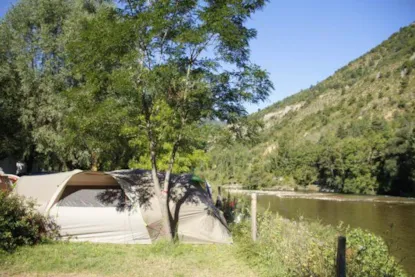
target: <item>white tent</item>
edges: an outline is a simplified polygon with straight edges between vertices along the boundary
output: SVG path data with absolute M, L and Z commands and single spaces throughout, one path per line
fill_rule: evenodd
M 159 203 L 154 193 L 151 177 L 148 171 L 138 170 L 124 170 L 105 173 L 101 172 L 84 172 L 80 170 L 76 170 L 68 172 L 33 176 L 25 176 L 19 179 L 14 192 L 21 195 L 35 199 L 38 204 L 38 210 L 45 215 L 51 216 L 60 227 L 60 236 L 76 241 L 106 242 L 113 243 L 133 243 L 148 244 L 162 237 L 161 215 Z M 170 220 L 176 228 L 179 240 L 191 243 L 231 243 L 232 239 L 223 217 L 215 207 L 205 191 L 196 183 L 191 181 L 191 175 L 172 176 L 172 183 L 170 207 Z

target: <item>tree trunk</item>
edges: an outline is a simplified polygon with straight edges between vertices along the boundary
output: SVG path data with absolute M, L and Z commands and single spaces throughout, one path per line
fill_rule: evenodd
M 26 174 L 28 174 L 32 173 L 33 169 L 33 167 L 35 159 L 35 147 L 33 144 L 30 148 L 28 157 L 26 157 L 26 159 L 24 161 L 26 165 Z
M 159 201 L 160 208 L 162 216 L 162 232 L 170 242 L 172 239 L 172 230 L 170 222 L 170 212 L 168 204 L 168 192 L 166 191 L 161 192 L 160 185 L 160 181 L 157 174 L 158 173 L 157 166 L 157 153 L 155 136 L 154 136 L 152 123 L 151 120 L 151 109 L 143 93 L 142 96 L 142 100 L 144 113 L 145 117 L 147 136 L 149 140 L 149 145 L 151 164 L 151 171 L 153 183 L 154 190 L 157 197 Z
M 156 195 L 159 200 L 159 203 L 161 210 L 163 227 L 162 225 L 163 232 L 168 240 L 172 240 L 172 233 L 170 221 L 169 216 L 169 212 L 168 202 L 168 196 L 166 191 L 161 192 L 160 187 L 160 182 L 157 174 L 158 172 L 157 168 L 156 147 L 150 122 L 148 120 L 147 125 L 148 136 L 150 141 L 150 154 L 152 170 L 151 171 L 154 189 Z
M 173 168 L 178 147 L 181 137 L 180 135 L 179 137 L 174 144 L 173 147 L 170 157 L 167 171 L 166 172 L 163 186 L 164 192 L 167 192 L 167 196 L 164 204 L 167 209 L 168 213 L 168 217 L 170 226 L 171 238 L 175 239 L 176 235 L 176 226 L 174 223 L 174 219 L 169 208 L 170 192 L 170 183 L 171 173 Z
M 164 190 L 165 191 L 169 192 L 169 186 L 171 173 L 174 165 L 176 153 L 177 153 L 178 147 L 181 139 L 181 135 L 179 135 L 179 136 L 173 145 L 173 148 L 170 157 L 167 171 L 166 172 L 166 173 L 163 186 Z
M 98 158 L 96 152 L 92 152 L 91 155 L 91 171 L 95 171 L 94 172 L 98 171 Z

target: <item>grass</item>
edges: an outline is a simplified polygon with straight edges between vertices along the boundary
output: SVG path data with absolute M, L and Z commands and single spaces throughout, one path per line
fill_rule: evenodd
M 35 246 L 20 247 L 12 254 L 0 253 L 0 276 L 81 276 L 217 276 L 271 276 L 275 277 L 314 276 L 334 276 L 336 240 L 339 233 L 347 236 L 347 257 L 348 275 L 364 277 L 380 276 L 401 277 L 407 276 L 397 261 L 390 255 L 388 247 L 381 238 L 363 230 L 328 226 L 302 219 L 292 221 L 267 212 L 258 216 L 258 239 L 254 244 L 250 237 L 250 222 L 246 221 L 232 226 L 235 245 L 202 245 L 174 244 L 163 241 L 150 245 L 101 244 L 60 242 L 42 244 Z
M 165 242 L 159 242 L 152 245 L 124 245 L 81 243 L 52 243 L 39 245 L 32 247 L 22 247 L 12 254 L 0 254 L 0 276 L 256 276 L 254 271 L 247 266 L 243 261 L 236 258 L 234 245 L 200 245 L 172 244 Z

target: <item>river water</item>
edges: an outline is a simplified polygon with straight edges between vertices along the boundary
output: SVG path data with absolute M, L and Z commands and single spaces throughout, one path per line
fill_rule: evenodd
M 324 224 L 329 224 L 335 226 L 341 222 L 352 227 L 359 227 L 370 231 L 381 236 L 388 242 L 392 244 L 391 250 L 393 255 L 399 259 L 403 259 L 402 264 L 407 272 L 412 276 L 415 272 L 415 200 L 411 199 L 394 197 L 370 196 L 351 196 L 335 194 L 321 193 L 308 194 L 291 192 L 286 195 L 284 193 L 276 195 L 258 195 L 258 212 L 268 209 L 273 212 L 277 212 L 282 216 L 291 219 L 297 219 L 301 216 L 307 219 L 319 220 Z

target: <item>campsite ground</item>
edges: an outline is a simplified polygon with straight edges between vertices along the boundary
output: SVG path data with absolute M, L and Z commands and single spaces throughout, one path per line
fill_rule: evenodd
M 79 276 L 181 276 L 257 276 L 243 261 L 236 258 L 234 246 L 230 245 L 191 245 L 179 244 L 175 245 L 163 242 L 150 245 L 125 245 L 78 243 L 55 243 L 39 245 L 31 247 L 22 247 L 12 254 L 0 255 L 0 276 L 68 276 L 72 277 Z

